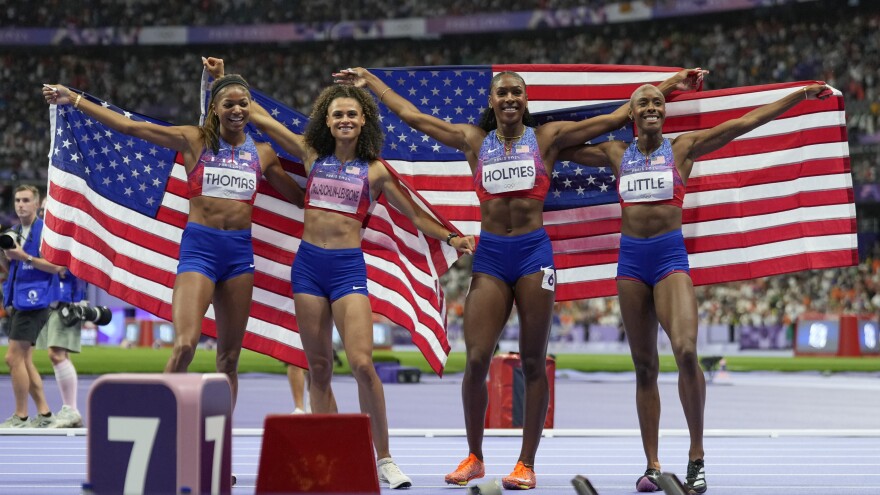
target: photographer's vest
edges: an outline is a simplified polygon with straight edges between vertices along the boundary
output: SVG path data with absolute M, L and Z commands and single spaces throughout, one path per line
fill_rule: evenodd
M 52 300 L 52 290 L 54 275 L 38 270 L 30 262 L 11 260 L 9 264 L 9 275 L 3 286 L 5 307 L 12 305 L 15 309 L 25 311 L 47 308 Z M 24 252 L 36 258 L 41 257 L 39 252 L 42 230 L 44 225 L 42 219 L 37 218 L 32 225 L 29 233 L 22 246 Z M 22 230 L 20 224 L 13 229 L 20 234 Z
M 63 279 L 56 275 L 53 276 L 53 294 L 50 301 L 56 301 L 62 303 L 76 303 L 85 299 L 85 293 L 86 283 L 68 272 Z

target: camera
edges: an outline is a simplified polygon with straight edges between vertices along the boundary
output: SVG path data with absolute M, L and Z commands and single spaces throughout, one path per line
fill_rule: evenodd
M 9 229 L 0 233 L 0 249 L 12 249 L 20 244 L 20 237 L 19 233 L 11 229 Z
M 63 305 L 59 310 L 59 314 L 64 325 L 70 326 L 80 322 L 87 321 L 94 323 L 95 325 L 102 326 L 108 324 L 112 318 L 112 314 L 108 307 L 104 306 L 91 306 L 72 304 Z

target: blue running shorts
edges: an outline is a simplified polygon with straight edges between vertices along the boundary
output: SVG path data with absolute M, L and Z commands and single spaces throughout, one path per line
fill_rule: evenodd
M 473 261 L 473 272 L 487 274 L 497 278 L 512 286 L 523 276 L 543 271 L 545 275 L 542 286 L 546 289 L 555 291 L 555 272 L 551 242 L 545 229 L 541 228 L 532 232 L 517 236 L 501 236 L 485 232 L 481 232 Z
M 215 283 L 230 279 L 242 274 L 254 272 L 254 256 L 250 229 L 238 230 L 224 230 L 216 229 L 195 223 L 190 222 L 186 224 L 181 240 L 179 260 L 177 274 L 188 272 L 195 272 L 203 274 Z
M 680 229 L 646 239 L 629 237 L 621 234 L 618 264 L 617 279 L 638 281 L 652 287 L 671 274 L 678 272 L 689 273 L 688 253 L 685 248 L 683 235 Z
M 337 249 L 325 249 L 302 241 L 291 268 L 291 280 L 294 294 L 308 294 L 327 298 L 332 302 L 353 293 L 369 296 L 367 288 L 367 274 L 363 251 L 359 248 Z

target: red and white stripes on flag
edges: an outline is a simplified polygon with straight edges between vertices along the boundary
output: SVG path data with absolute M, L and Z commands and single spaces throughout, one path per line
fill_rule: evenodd
M 694 284 L 718 283 L 803 270 L 853 265 L 857 263 L 856 227 L 842 94 L 837 91 L 826 101 L 805 101 L 777 119 L 697 161 L 688 182 L 683 214 L 684 230 Z M 620 224 L 620 203 L 611 203 L 544 212 L 545 225 L 553 242 L 558 279 L 557 301 L 614 295 Z M 488 68 L 488 75 L 511 69 L 525 78 L 531 113 L 552 112 L 579 106 L 626 100 L 639 85 L 661 81 L 680 69 L 660 67 L 584 65 L 501 65 Z M 463 158 L 425 160 L 404 158 L 389 160 L 440 213 L 466 234 L 479 235 L 480 212 L 470 170 Z M 673 138 L 682 133 L 709 128 L 776 100 L 813 82 L 793 82 L 713 91 L 674 93 L 667 103 L 666 137 Z M 398 92 L 421 85 L 404 81 L 431 81 L 431 67 L 414 70 L 375 72 Z M 443 76 L 447 94 L 451 94 L 458 83 L 455 76 Z M 429 101 L 423 109 L 444 116 L 443 106 Z M 463 105 L 448 110 L 453 122 L 462 121 L 455 115 Z M 410 99 L 418 105 L 418 95 Z
M 688 180 L 683 213 L 683 228 L 693 282 L 697 285 L 720 283 L 805 270 L 855 265 L 858 261 L 855 211 L 842 94 L 835 89 L 833 96 L 823 101 L 804 101 L 773 121 L 698 159 Z M 559 241 L 577 220 L 567 212 L 547 212 L 545 222 L 552 226 L 561 300 L 614 294 L 620 211 L 619 204 L 610 204 L 579 213 L 589 234 L 576 240 Z M 671 139 L 686 132 L 710 128 L 779 99 L 812 82 L 799 82 L 748 87 L 677 95 L 668 101 L 664 135 Z
M 49 107 L 53 140 L 50 151 L 49 190 L 42 253 L 51 262 L 68 266 L 72 273 L 123 300 L 170 321 L 172 290 L 175 278 L 180 239 L 189 208 L 185 170 L 179 154 L 111 130 L 70 107 Z M 438 279 L 459 256 L 443 242 L 426 238 L 399 212 L 381 198 L 373 206 L 363 234 L 363 247 L 368 266 L 368 282 L 374 311 L 408 329 L 435 372 L 441 373 L 450 348 L 445 335 L 445 303 Z M 243 346 L 303 367 L 307 365 L 298 332 L 290 282 L 290 268 L 301 239 L 304 211 L 288 203 L 264 181 L 260 183 L 253 210 L 253 240 L 255 256 L 255 281 L 252 307 Z M 284 167 L 301 185 L 305 183 L 303 166 L 283 160 Z M 202 333 L 216 337 L 213 307 L 208 309 Z M 152 120 L 143 116 L 120 111 L 131 119 Z M 157 175 L 158 163 L 166 164 L 164 175 Z M 162 202 L 152 211 L 143 203 Z M 410 194 L 417 203 L 425 205 L 417 194 Z M 94 180 L 99 172 L 107 176 L 103 180 Z M 107 190 L 119 197 L 109 198 Z M 145 195 L 137 200 L 138 190 Z

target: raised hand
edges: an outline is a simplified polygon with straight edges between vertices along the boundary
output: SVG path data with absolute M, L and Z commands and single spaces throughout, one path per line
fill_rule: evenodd
M 225 76 L 225 70 L 224 63 L 223 59 L 219 58 L 211 57 L 202 57 L 202 62 L 204 67 L 211 75 L 215 79 Z
M 676 89 L 684 91 L 685 90 L 698 90 L 702 88 L 704 76 L 710 71 L 699 68 L 694 68 L 690 69 L 684 69 L 677 74 L 681 77 L 681 81 L 676 84 Z
M 833 95 L 833 91 L 830 87 L 823 83 L 807 86 L 803 88 L 805 99 L 808 100 L 814 99 L 823 100 Z
M 349 68 L 341 70 L 332 74 L 334 78 L 334 83 L 358 87 L 362 87 L 366 86 L 366 80 L 364 76 L 366 69 L 358 67 L 359 68 Z
M 72 93 L 65 86 L 59 85 L 55 85 L 43 84 L 42 93 L 47 103 L 59 105 L 66 105 L 72 103 Z

